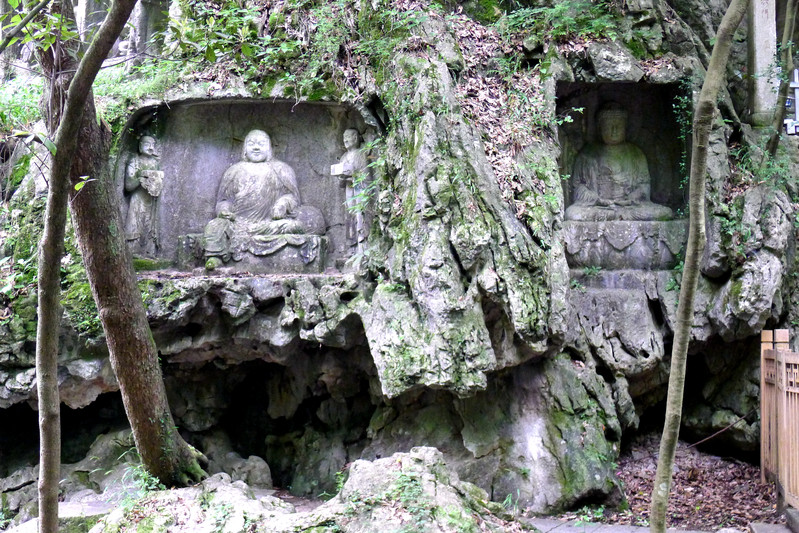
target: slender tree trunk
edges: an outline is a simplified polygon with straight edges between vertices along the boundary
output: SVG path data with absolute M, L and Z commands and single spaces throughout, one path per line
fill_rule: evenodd
M 38 312 L 36 362 L 40 440 L 40 456 L 38 490 L 39 500 L 39 532 L 44 533 L 56 533 L 58 518 L 58 486 L 60 475 L 60 402 L 57 375 L 58 339 L 61 315 L 60 298 L 60 260 L 63 255 L 66 217 L 67 180 L 56 182 L 51 181 L 48 193 L 44 232 L 39 251 L 38 268 Z
M 107 167 L 110 134 L 106 126 L 97 122 L 91 87 L 103 61 L 121 32 L 135 4 L 135 0 L 114 0 L 106 18 L 79 64 L 66 47 L 77 43 L 57 43 L 39 55 L 43 70 L 49 80 L 45 116 L 56 146 L 50 178 L 47 212 L 39 262 L 39 320 L 37 328 L 37 371 L 40 402 L 41 443 L 40 482 L 40 533 L 56 533 L 58 482 L 60 471 L 60 429 L 57 372 L 60 279 L 59 275 L 63 246 L 67 197 L 72 190 L 73 215 L 89 278 L 106 333 L 113 365 L 119 380 L 127 413 L 145 466 L 165 483 L 181 484 L 204 475 L 193 451 L 177 433 L 169 411 L 157 356 L 124 241 L 118 208 L 110 191 Z M 65 20 L 75 21 L 71 1 L 63 0 L 54 3 L 51 9 L 61 14 Z M 84 177 L 94 178 L 78 193 L 72 186 Z
M 36 360 L 40 443 L 40 457 L 38 486 L 39 533 L 58 533 L 58 486 L 60 475 L 60 402 L 57 377 L 58 339 L 61 315 L 60 298 L 60 262 L 63 255 L 69 181 L 53 172 L 49 185 L 43 235 L 39 248 L 38 271 L 38 310 Z M 43 111 L 50 132 L 55 131 L 60 119 L 65 89 L 64 79 L 57 73 L 73 66 L 69 52 L 58 43 L 39 55 L 43 71 L 49 82 L 48 99 Z M 69 17 L 73 9 L 69 1 L 54 3 L 53 11 Z M 54 159 L 58 160 L 58 150 Z
M 708 141 L 715 114 L 717 98 L 721 87 L 725 80 L 726 67 L 734 34 L 747 10 L 749 0 L 733 0 L 719 25 L 708 69 L 696 107 L 693 131 L 689 203 L 690 214 L 688 242 L 679 298 L 671 360 L 665 422 L 660 447 L 657 470 L 652 492 L 650 516 L 650 529 L 652 533 L 666 533 L 666 512 L 670 490 L 675 452 L 680 429 L 688 346 L 694 315 L 694 300 L 699 277 L 700 263 L 705 244 L 705 187 L 707 168 Z
M 125 240 L 118 199 L 106 164 L 108 151 L 106 146 L 84 156 L 84 160 L 96 162 L 96 166 L 86 169 L 86 175 L 99 178 L 88 183 L 79 191 L 72 189 L 70 206 L 85 266 L 106 335 L 113 367 L 119 382 L 124 404 L 138 450 L 147 469 L 167 485 L 184 485 L 205 476 L 196 459 L 201 456 L 187 445 L 177 431 L 168 405 L 156 348 L 150 329 Z M 94 148 L 99 146 L 96 135 L 89 137 L 82 132 L 82 144 Z
M 787 0 L 784 24 L 780 52 L 780 61 L 781 75 L 775 112 L 772 124 L 773 130 L 767 143 L 761 166 L 765 165 L 767 158 L 775 158 L 783 130 L 786 113 L 786 106 L 794 64 L 793 63 L 792 40 L 797 12 L 797 0 Z

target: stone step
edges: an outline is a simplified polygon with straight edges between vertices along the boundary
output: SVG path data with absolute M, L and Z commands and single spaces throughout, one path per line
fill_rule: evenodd
M 789 506 L 787 506 L 784 511 L 786 518 L 788 528 L 794 533 L 799 533 L 799 510 Z
M 749 526 L 751 533 L 790 533 L 791 531 L 786 525 L 780 524 L 773 524 L 757 522 L 752 522 Z

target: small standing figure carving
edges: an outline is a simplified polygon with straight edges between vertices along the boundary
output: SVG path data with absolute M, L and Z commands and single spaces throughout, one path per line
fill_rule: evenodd
M 159 170 L 160 162 L 160 157 L 155 138 L 148 136 L 143 136 L 140 141 L 138 155 L 134 156 L 127 166 L 125 176 L 125 191 L 130 193 L 130 200 L 125 227 L 126 239 L 133 253 L 150 257 L 154 257 L 159 247 L 159 234 L 157 210 L 159 197 L 163 188 L 164 172 Z
M 348 211 L 346 230 L 346 237 L 357 253 L 363 253 L 367 235 L 364 218 L 364 207 L 361 203 L 363 194 L 368 181 L 368 164 L 366 153 L 361 148 L 360 133 L 355 129 L 347 129 L 343 135 L 344 146 L 347 151 L 341 156 L 339 163 L 331 166 L 331 175 L 338 176 L 346 188 L 346 207 Z

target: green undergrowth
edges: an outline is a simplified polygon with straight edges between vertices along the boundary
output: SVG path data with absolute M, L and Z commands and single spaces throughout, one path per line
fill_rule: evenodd
M 187 72 L 183 63 L 174 61 L 163 60 L 159 61 L 148 61 L 126 73 L 125 63 L 102 69 L 99 73 L 93 86 L 96 102 L 98 117 L 108 123 L 112 130 L 114 142 L 118 140 L 129 114 L 137 109 L 144 99 L 165 99 L 168 90 L 176 86 Z
M 632 23 L 620 8 L 620 3 L 610 0 L 562 0 L 537 5 L 533 7 L 525 7 L 509 10 L 507 14 L 497 21 L 497 27 L 504 38 L 521 38 L 529 45 L 535 43 L 540 45 L 546 42 L 562 43 L 607 40 L 622 42 L 637 59 L 645 59 L 661 55 L 662 51 L 657 47 L 653 50 L 652 43 L 662 41 L 661 31 L 659 27 Z
M 566 0 L 549 5 L 521 8 L 511 12 L 497 26 L 504 35 L 521 33 L 540 42 L 547 41 L 566 42 L 571 40 L 590 39 L 616 39 L 621 17 L 610 2 L 585 0 Z
M 167 33 L 168 45 L 175 55 L 187 62 L 195 62 L 193 68 L 200 71 L 229 72 L 241 78 L 253 94 L 315 100 L 330 98 L 341 100 L 356 100 L 361 92 L 354 69 L 368 65 L 375 72 L 384 72 L 396 49 L 409 34 L 409 29 L 423 21 L 424 14 L 420 11 L 396 9 L 391 1 L 381 0 L 374 7 L 369 3 L 355 4 L 349 1 L 289 0 L 265 16 L 264 9 L 257 6 L 243 7 L 234 0 L 217 1 L 182 1 L 184 19 L 172 21 Z M 282 87 L 280 95 L 272 92 L 276 86 Z
M 0 87 L 0 137 L 4 133 L 9 133 L 13 130 L 29 130 L 34 123 L 41 119 L 41 113 L 39 109 L 39 103 L 43 88 L 42 77 L 32 78 L 16 78 L 9 80 L 4 80 Z
M 3 256 L 0 260 L 0 304 L 4 309 L 0 322 L 13 324 L 21 320 L 27 330 L 29 324 L 35 330 L 36 287 L 38 272 L 38 244 L 41 238 L 46 204 L 46 199 L 40 196 L 31 200 L 24 198 L 16 199 L 2 212 Z M 62 305 L 68 320 L 79 333 L 94 337 L 102 334 L 102 328 L 83 266 L 72 224 L 68 223 L 65 242 L 65 254 L 61 262 L 61 273 Z

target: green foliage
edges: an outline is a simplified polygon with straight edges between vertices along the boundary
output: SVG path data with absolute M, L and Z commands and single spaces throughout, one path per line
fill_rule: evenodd
M 225 531 L 225 527 L 234 511 L 232 505 L 229 503 L 221 503 L 213 506 L 211 516 L 213 524 L 213 533 L 222 533 Z
M 336 480 L 336 488 L 337 492 L 340 492 L 344 485 L 348 477 L 347 470 L 342 470 L 337 472 L 335 476 Z
M 667 280 L 665 288 L 666 291 L 680 291 L 682 275 L 684 268 L 684 258 L 683 260 L 680 253 L 677 257 L 678 261 L 672 270 L 672 276 Z
M 65 42 L 75 39 L 79 36 L 74 19 L 66 18 L 60 13 L 49 10 L 42 10 L 35 19 L 29 22 L 21 36 L 16 37 L 10 41 L 9 46 L 19 42 L 23 44 L 32 43 L 41 50 L 47 50 L 58 41 Z M 12 10 L 0 16 L 0 26 L 15 26 L 19 24 L 27 13 L 26 6 L 21 6 L 23 0 L 8 0 Z
M 5 277 L 3 288 L 12 282 L 13 291 L 3 291 L 13 299 L 19 291 L 28 292 L 23 286 L 33 290 L 37 275 L 37 248 L 41 235 L 46 198 L 40 197 L 29 201 L 13 202 L 9 211 L 2 214 L 3 228 L 2 232 L 5 237 L 4 250 L 11 258 L 0 270 Z
M 481 529 L 474 517 L 453 506 L 443 509 L 443 517 L 448 526 L 459 533 L 478 533 Z
M 126 450 L 119 456 L 118 460 L 124 460 L 128 462 L 121 480 L 123 485 L 131 483 L 135 491 L 131 494 L 127 494 L 125 499 L 122 502 L 122 506 L 126 511 L 131 509 L 143 499 L 152 492 L 167 489 L 162 483 L 145 468 L 135 447 L 131 447 Z
M 30 169 L 30 164 L 34 154 L 30 152 L 21 157 L 14 166 L 10 174 L 5 188 L 8 190 L 15 191 L 19 186 Z
M 738 146 L 729 150 L 733 160 L 733 170 L 729 182 L 724 185 L 727 190 L 726 198 L 715 207 L 714 214 L 718 219 L 720 224 L 722 242 L 728 252 L 733 263 L 738 265 L 743 263 L 752 251 L 754 234 L 756 230 L 754 226 L 757 222 L 744 222 L 744 192 L 750 188 L 762 184 L 767 184 L 772 187 L 794 190 L 796 178 L 793 176 L 792 165 L 788 156 L 782 151 L 774 158 L 765 156 L 759 148 Z
M 14 261 L 12 257 L 5 257 L 0 260 L 0 271 L 5 274 L 1 279 L 0 293 L 10 298 L 16 298 L 22 291 L 27 292 L 36 283 L 37 271 L 36 257 L 32 256 L 27 258 L 21 258 Z
M 233 64 L 251 64 L 255 58 L 264 57 L 264 44 L 258 36 L 258 21 L 260 14 L 254 6 L 243 7 L 241 3 L 234 1 L 224 1 L 220 2 L 196 0 L 189 0 L 185 5 L 191 13 L 190 19 L 171 20 L 167 37 L 173 48 L 172 53 L 176 52 L 187 58 L 203 58 L 210 63 L 224 61 Z
M 10 211 L 3 214 L 4 253 L 8 255 L 0 259 L 0 294 L 13 313 L 5 319 L 20 315 L 25 321 L 29 296 L 34 298 L 38 273 L 38 244 L 41 236 L 46 198 L 41 197 L 31 200 L 13 201 Z M 75 241 L 75 237 L 70 225 L 65 244 L 66 254 L 61 264 L 62 289 L 63 293 L 62 302 L 66 315 L 78 332 L 92 336 L 100 335 L 102 330 L 99 318 Z
M 572 278 L 570 281 L 570 288 L 577 291 L 581 292 L 585 292 L 586 288 L 585 287 L 578 279 Z
M 428 498 L 424 497 L 421 481 L 418 474 L 405 472 L 401 472 L 386 494 L 385 498 L 397 501 L 410 513 L 414 520 L 413 524 L 407 526 L 403 531 L 412 532 L 425 530 L 427 524 L 433 521 L 433 512 L 434 508 L 432 503 Z
M 98 336 L 103 333 L 102 326 L 89 284 L 85 276 L 85 271 L 81 268 L 68 273 L 61 303 L 72 326 L 80 333 L 89 336 Z
M 690 151 L 689 142 L 693 121 L 693 83 L 691 78 L 682 78 L 680 82 L 680 89 L 678 94 L 675 98 L 672 107 L 678 126 L 678 139 L 682 147 L 679 164 L 680 184 L 680 188 L 683 189 L 687 187 L 689 178 L 689 158 Z
M 386 76 L 388 64 L 401 40 L 408 36 L 410 28 L 423 20 L 422 12 L 400 10 L 387 0 L 381 0 L 373 11 L 368 3 L 363 9 L 356 11 L 348 0 L 323 1 L 319 0 L 290 0 L 271 13 L 263 26 L 261 8 L 257 6 L 244 7 L 236 0 L 187 0 L 184 4 L 185 19 L 171 21 L 166 37 L 172 53 L 185 61 L 199 61 L 202 69 L 214 69 L 214 65 L 224 63 L 224 69 L 241 76 L 255 94 L 269 94 L 278 82 L 287 87 L 284 96 L 303 97 L 311 100 L 359 91 L 358 84 L 346 74 L 345 65 L 353 71 L 359 64 L 370 63 L 379 76 Z
M 602 266 L 588 266 L 583 269 L 585 275 L 590 278 L 598 276 L 602 270 Z
M 6 493 L 0 493 L 0 530 L 4 530 L 10 526 L 13 520 L 13 516 L 9 508 L 7 497 Z
M 605 509 L 604 505 L 600 505 L 596 506 L 584 506 L 577 512 L 578 514 L 575 525 L 583 525 L 586 523 L 601 521 L 604 517 L 605 513 Z
M 516 9 L 498 22 L 498 28 L 503 35 L 520 34 L 538 41 L 553 40 L 559 42 L 583 39 L 616 39 L 619 22 L 619 16 L 612 12 L 610 3 L 604 0 L 565 0 L 546 6 Z
M 494 0 L 473 0 L 458 4 L 463 6 L 465 12 L 472 18 L 483 24 L 494 24 L 502 16 L 503 12 L 500 1 Z
M 169 268 L 172 264 L 170 261 L 160 259 L 153 259 L 141 257 L 133 257 L 133 264 L 134 270 L 138 272 L 147 271 L 155 271 Z
M 735 146 L 730 149 L 730 154 L 733 160 L 733 171 L 729 185 L 730 189 L 742 191 L 751 186 L 764 183 L 782 187 L 795 185 L 794 167 L 788 155 L 781 149 L 775 157 L 767 157 L 759 147 Z
M 353 187 L 354 193 L 346 208 L 351 213 L 364 213 L 371 204 L 378 188 L 377 180 L 371 178 L 370 171 L 365 172 L 358 172 L 353 178 Z M 383 148 L 384 140 L 380 137 L 368 143 L 362 147 L 365 153 L 370 154 L 384 154 Z M 383 155 L 377 156 L 370 156 L 370 161 L 367 167 L 370 170 L 385 165 L 385 159 Z
M 34 123 L 41 119 L 41 113 L 39 109 L 39 103 L 43 88 L 43 82 L 41 78 L 16 78 L 4 81 L 0 87 L 0 133 L 15 130 L 29 130 Z
M 513 493 L 508 493 L 502 503 L 502 507 L 507 511 L 514 514 L 514 515 L 518 514 L 519 508 L 520 490 L 517 488 L 515 497 Z
M 100 71 L 93 86 L 99 117 L 110 124 L 115 139 L 117 139 L 129 113 L 134 110 L 138 102 L 146 98 L 164 98 L 168 89 L 176 85 L 183 74 L 183 66 L 181 62 L 160 60 L 158 61 L 147 61 L 139 66 L 134 68 L 132 73 L 126 73 L 124 65 L 120 64 Z

